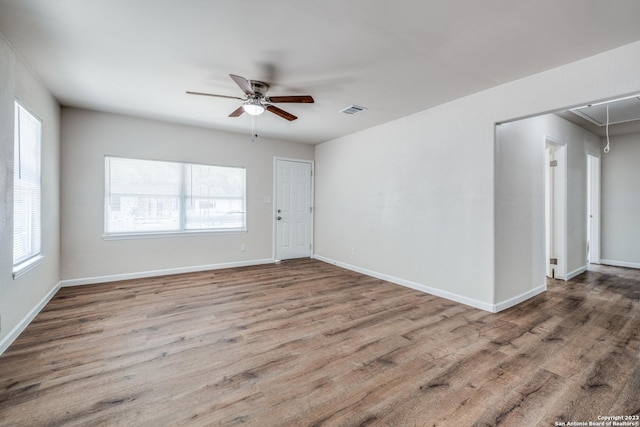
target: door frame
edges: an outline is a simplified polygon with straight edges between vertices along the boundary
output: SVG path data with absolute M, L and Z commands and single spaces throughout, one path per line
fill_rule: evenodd
M 309 232 L 309 241 L 311 246 L 310 251 L 310 257 L 313 258 L 315 249 L 314 242 L 314 230 L 315 207 L 314 203 L 315 197 L 314 193 L 315 189 L 315 162 L 312 160 L 274 156 L 273 163 L 273 181 L 272 188 L 273 188 L 272 203 L 272 258 L 275 262 L 279 262 L 281 260 L 276 259 L 276 246 L 278 241 L 277 236 L 277 227 L 276 218 L 277 214 L 276 210 L 277 196 L 277 169 L 278 161 L 286 161 L 304 163 L 309 164 L 311 169 L 310 192 L 310 200 L 311 214 Z
M 544 135 L 545 165 L 545 177 L 549 168 L 547 152 L 547 146 L 554 146 L 558 168 L 554 181 L 554 220 L 555 230 L 556 256 L 558 260 L 558 264 L 552 269 L 556 279 L 566 280 L 567 270 L 567 180 L 567 154 L 568 149 L 567 144 L 559 139 L 549 135 Z M 549 263 L 548 243 L 549 233 L 545 226 L 545 267 L 545 274 L 547 274 Z M 546 201 L 547 196 L 547 184 L 545 179 L 545 183 L 544 188 Z M 547 215 L 547 208 L 545 203 L 545 215 Z
M 601 156 L 587 151 L 587 232 L 588 239 L 587 258 L 587 264 L 600 264 L 601 234 Z M 591 225 L 593 216 L 590 215 L 595 215 L 595 224 Z

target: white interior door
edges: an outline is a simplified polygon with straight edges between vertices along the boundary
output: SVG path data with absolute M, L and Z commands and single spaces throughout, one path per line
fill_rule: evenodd
M 312 253 L 312 166 L 311 162 L 276 159 L 276 203 L 275 207 L 276 236 L 275 259 L 280 260 L 309 257 Z
M 588 259 L 588 263 L 600 264 L 600 157 L 589 155 L 587 156 L 588 162 L 587 168 L 588 184 L 588 222 L 587 226 L 588 242 L 587 253 Z

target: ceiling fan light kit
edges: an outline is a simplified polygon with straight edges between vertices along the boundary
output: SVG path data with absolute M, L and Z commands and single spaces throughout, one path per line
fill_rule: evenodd
M 313 97 L 306 95 L 283 96 L 267 97 L 267 92 L 270 86 L 265 82 L 253 80 L 249 80 L 237 75 L 231 74 L 229 75 L 245 94 L 244 98 L 200 92 L 187 91 L 186 94 L 208 96 L 233 99 L 237 99 L 243 101 L 242 105 L 232 112 L 228 117 L 237 117 L 241 115 L 245 112 L 253 117 L 263 113 L 267 110 L 289 121 L 297 120 L 297 116 L 289 113 L 273 105 L 275 103 L 314 103 Z
M 248 114 L 253 116 L 257 116 L 265 112 L 265 107 L 260 101 L 256 100 L 252 101 L 248 101 L 242 104 L 242 109 Z

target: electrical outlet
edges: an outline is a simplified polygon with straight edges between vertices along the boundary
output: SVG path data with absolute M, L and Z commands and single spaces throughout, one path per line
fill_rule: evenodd
M 240 249 L 242 252 L 246 251 L 246 245 L 245 243 L 241 243 L 240 248 Z

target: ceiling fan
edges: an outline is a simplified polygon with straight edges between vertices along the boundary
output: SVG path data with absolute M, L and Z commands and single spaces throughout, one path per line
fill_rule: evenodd
M 278 96 L 268 97 L 267 92 L 269 88 L 269 84 L 261 81 L 249 80 L 237 75 L 231 74 L 229 75 L 245 94 L 244 98 L 232 96 L 190 91 L 186 91 L 187 94 L 194 95 L 200 95 L 236 99 L 243 101 L 242 105 L 232 112 L 228 117 L 238 117 L 245 112 L 253 116 L 260 115 L 266 110 L 271 112 L 287 120 L 292 121 L 298 118 L 294 115 L 289 113 L 273 105 L 275 103 L 314 103 L 313 97 L 308 95 L 292 96 Z

